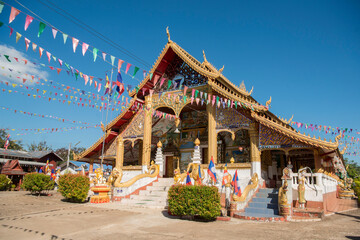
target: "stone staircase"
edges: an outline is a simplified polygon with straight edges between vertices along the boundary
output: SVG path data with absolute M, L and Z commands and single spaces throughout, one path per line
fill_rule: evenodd
M 152 186 L 148 186 L 145 190 L 140 190 L 138 195 L 133 194 L 129 197 L 131 198 L 125 198 L 120 201 L 122 205 L 138 207 L 153 208 L 158 208 L 163 209 L 167 207 L 167 197 L 168 191 L 171 186 L 174 182 L 174 178 L 159 178 L 158 181 L 153 183 Z
M 259 189 L 259 193 L 258 191 L 255 196 L 248 204 L 248 207 L 246 207 L 244 212 L 239 213 L 235 213 L 235 217 L 244 219 L 259 220 L 280 219 L 283 217 L 279 216 L 278 203 L 278 189 L 270 188 L 263 189 Z

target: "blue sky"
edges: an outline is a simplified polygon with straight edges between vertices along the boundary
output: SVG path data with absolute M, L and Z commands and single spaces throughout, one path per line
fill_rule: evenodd
M 225 66 L 223 73 L 226 77 L 238 85 L 243 81 L 248 89 L 254 86 L 253 97 L 263 104 L 272 96 L 271 112 L 288 119 L 294 113 L 294 121 L 355 129 L 360 130 L 359 96 L 360 80 L 360 3 L 356 1 L 170 1 L 51 1 L 57 5 L 149 64 L 145 66 L 112 46 L 95 37 L 85 30 L 47 7 L 43 3 L 50 5 L 47 0 L 19 1 L 41 17 L 65 33 L 145 70 L 149 70 L 167 41 L 165 29 L 169 25 L 171 38 L 196 58 L 202 61 L 202 49 L 206 52 L 207 59 L 218 68 Z M 64 46 L 61 33 L 54 39 L 48 25 L 40 38 L 37 37 L 39 21 L 35 20 L 31 23 L 27 31 L 24 31 L 25 14 L 20 13 L 10 25 L 17 31 L 59 58 L 88 75 L 104 77 L 106 72 L 111 66 L 99 59 L 94 63 L 92 54 L 88 51 L 83 57 L 80 44 L 74 54 L 70 38 Z M 29 112 L 47 114 L 78 121 L 84 121 L 94 125 L 106 120 L 104 112 L 40 99 L 35 99 L 17 94 L 0 93 L 0 105 Z M 13 139 L 21 139 L 26 144 L 31 142 L 45 140 L 51 145 L 56 148 L 80 141 L 79 146 L 88 147 L 101 136 L 101 130 L 97 128 L 85 130 L 74 130 L 66 132 L 47 134 L 32 134 L 16 136 L 16 131 L 12 133 Z M 55 128 L 81 126 L 49 119 L 25 116 L 0 109 L 0 128 Z M 34 53 L 30 47 L 26 53 L 23 36 L 16 45 L 14 33 L 9 39 L 9 28 L 3 25 L 0 29 L 0 44 L 8 51 L 15 50 L 30 60 L 58 67 L 53 61 L 49 64 L 45 53 L 40 60 L 38 52 Z M 68 76 L 63 70 L 60 74 L 39 66 L 36 73 L 50 80 L 97 94 L 94 87 L 84 86 L 83 80 L 76 81 L 74 77 Z M 8 23 L 10 8 L 6 5 L 0 17 L 1 22 Z M 33 15 L 13 0 L 6 0 L 7 3 L 26 13 Z M 139 80 L 123 75 L 126 84 L 137 85 Z M 110 112 L 108 118 L 111 119 L 120 112 Z M 136 77 L 142 79 L 141 69 Z M 334 136 L 319 134 L 328 139 Z M 359 156 L 349 158 L 359 161 Z M 4 84 L 0 84 L 0 89 L 4 88 Z

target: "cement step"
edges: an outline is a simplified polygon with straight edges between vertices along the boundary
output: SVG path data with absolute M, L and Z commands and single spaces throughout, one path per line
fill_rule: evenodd
M 278 198 L 260 198 L 254 197 L 252 200 L 252 202 L 264 203 L 273 204 L 278 204 Z
M 269 215 L 278 215 L 279 213 L 278 209 L 259 208 L 251 207 L 247 207 L 246 209 L 245 207 L 245 212 L 248 213 L 255 213 Z
M 261 208 L 274 209 L 278 209 L 278 204 L 276 203 L 277 204 L 262 202 L 250 202 L 248 206 L 250 207 L 257 208 Z
M 158 196 L 167 197 L 167 193 L 168 195 L 167 191 L 150 190 L 149 190 L 140 190 L 139 193 L 139 195 L 146 196 L 151 195 Z
M 153 191 L 165 191 L 167 192 L 170 188 L 170 186 L 148 186 L 146 190 Z
M 130 199 L 139 200 L 149 200 L 160 201 L 162 200 L 167 198 L 165 196 L 165 198 L 162 196 L 146 195 L 132 195 L 131 194 Z
M 243 212 L 238 215 L 242 216 L 251 217 L 266 218 L 277 218 L 281 217 L 281 216 L 274 214 L 270 214 L 254 213 L 249 213 Z

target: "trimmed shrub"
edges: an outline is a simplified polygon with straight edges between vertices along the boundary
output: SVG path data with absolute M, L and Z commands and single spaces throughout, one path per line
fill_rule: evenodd
M 5 191 L 10 189 L 11 185 L 11 180 L 4 174 L 0 174 L 0 191 Z
M 178 185 L 174 185 L 169 189 L 168 196 L 168 201 L 169 205 L 168 208 L 170 214 L 180 216 L 188 216 L 200 218 L 206 220 L 213 220 L 220 215 L 221 207 L 220 200 L 220 196 L 218 192 L 218 188 L 213 186 L 194 186 Z
M 36 193 L 40 195 L 42 191 L 49 190 L 53 190 L 54 188 L 55 183 L 51 178 L 49 175 L 47 175 L 40 173 L 29 173 L 27 174 L 26 174 L 23 180 L 23 184 L 20 186 L 24 189 L 31 192 L 32 194 Z
M 88 195 L 88 193 L 90 186 L 90 182 L 88 177 L 82 175 L 76 174 L 65 174 L 59 177 L 59 188 L 58 190 L 68 201 L 73 202 L 84 202 Z

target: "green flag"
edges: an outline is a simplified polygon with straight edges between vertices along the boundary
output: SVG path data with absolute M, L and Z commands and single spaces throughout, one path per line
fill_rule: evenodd
M 228 98 L 228 109 L 230 106 L 230 100 Z
M 111 55 L 110 57 L 111 59 L 111 64 L 114 66 L 115 57 Z
M 132 78 L 134 78 L 139 69 L 139 68 L 135 66 L 134 71 Z
M 10 62 L 12 61 L 10 60 L 8 55 L 4 55 L 5 58 Z
M 0 27 L 2 27 L 4 23 L 0 21 Z
M 184 99 L 184 103 L 186 103 L 187 96 L 186 95 L 182 98 Z
M 233 102 L 235 103 L 235 107 L 237 110 L 237 101 Z
M 78 77 L 79 73 L 75 73 L 76 80 L 78 80 Z
M 39 25 L 38 37 L 40 37 L 44 30 L 46 26 L 43 22 L 40 22 Z
M 1 15 L 4 5 L 4 4 L 1 0 L 0 2 L 0 13 Z
M 54 56 L 52 56 L 53 59 L 56 63 L 56 57 Z
M 150 78 L 149 79 L 151 80 L 153 76 L 153 73 L 150 73 Z
M 172 83 L 172 81 L 170 80 L 168 80 L 168 85 L 167 89 L 169 89 Z
M 93 48 L 93 49 L 94 63 L 96 61 L 98 50 L 97 48 Z
M 195 99 L 196 99 L 199 92 L 197 89 L 195 92 Z
M 66 44 L 66 43 L 68 36 L 67 34 L 63 33 L 64 44 Z
M 70 68 L 69 64 L 65 63 L 64 63 L 66 67 L 70 70 Z
M 136 93 L 138 93 L 139 89 L 139 87 L 134 88 L 136 89 Z

